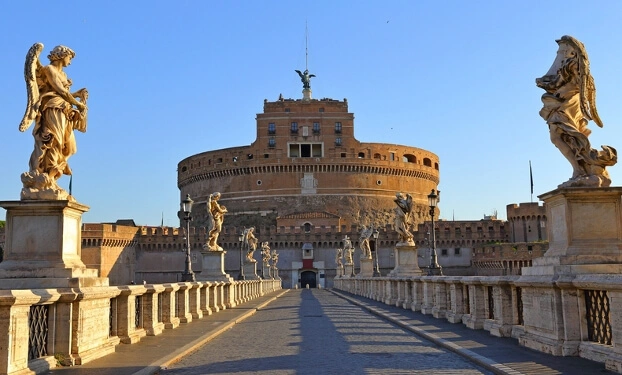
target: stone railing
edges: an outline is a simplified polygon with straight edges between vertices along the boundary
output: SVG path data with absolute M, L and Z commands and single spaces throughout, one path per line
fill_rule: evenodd
M 485 329 L 495 336 L 516 338 L 520 345 L 559 356 L 577 356 L 604 363 L 607 369 L 622 373 L 622 325 L 618 324 L 622 319 L 622 275 L 604 274 L 600 275 L 578 275 L 568 278 L 522 276 L 480 277 L 418 276 L 407 278 L 376 277 L 372 278 L 335 278 L 333 288 L 388 304 L 432 315 L 436 318 L 445 319 L 452 323 L 461 323 L 472 329 Z
M 130 344 L 138 342 L 143 336 L 160 334 L 166 329 L 172 329 L 178 326 L 256 298 L 281 288 L 281 280 L 248 280 L 231 282 L 215 281 L 182 282 L 178 283 L 54 289 L 0 290 L 0 331 L 9 333 L 0 337 L 0 375 L 23 373 L 41 373 L 58 365 L 79 365 L 113 352 L 119 343 Z

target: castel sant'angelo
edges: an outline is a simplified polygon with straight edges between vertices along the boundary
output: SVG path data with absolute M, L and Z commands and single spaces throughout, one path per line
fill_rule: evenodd
M 439 157 L 430 151 L 406 145 L 361 142 L 355 138 L 354 114 L 348 111 L 348 100 L 313 99 L 308 71 L 298 72 L 303 82 L 302 99 L 287 99 L 280 96 L 274 103 L 264 99 L 263 113 L 257 115 L 257 137 L 251 145 L 208 151 L 188 157 L 178 164 L 178 185 L 182 199 L 189 194 L 194 201 L 193 224 L 199 231 L 208 226 L 207 202 L 211 193 L 220 193 L 219 203 L 227 209 L 219 243 L 228 253 L 225 258 L 225 268 L 234 275 L 239 268 L 237 251 L 239 234 L 244 228 L 253 227 L 260 242 L 266 241 L 281 254 L 278 267 L 285 286 L 292 286 L 310 279 L 311 285 L 333 277 L 336 248 L 343 247 L 343 238 L 348 235 L 357 247 L 360 228 L 372 226 L 381 232 L 376 247 L 390 249 L 398 240 L 393 224 L 396 193 L 403 192 L 412 195 L 414 226 L 429 220 L 428 194 L 439 185 Z
M 195 226 L 205 226 L 207 220 L 206 201 L 213 192 L 221 192 L 220 203 L 228 209 L 224 226 L 272 226 L 278 228 L 291 226 L 291 219 L 299 218 L 302 228 L 306 224 L 309 229 L 327 227 L 339 231 L 344 227 L 371 225 L 382 227 L 393 222 L 394 199 L 398 191 L 412 194 L 415 225 L 429 219 L 427 194 L 439 184 L 439 157 L 432 152 L 411 146 L 380 143 L 363 143 L 354 138 L 354 114 L 349 112 L 347 100 L 312 99 L 310 85 L 304 85 L 302 99 L 286 99 L 281 96 L 276 102 L 264 101 L 263 113 L 257 114 L 257 137 L 251 145 L 203 152 L 184 159 L 178 165 L 178 185 L 182 198 L 189 194 L 196 203 L 193 212 Z

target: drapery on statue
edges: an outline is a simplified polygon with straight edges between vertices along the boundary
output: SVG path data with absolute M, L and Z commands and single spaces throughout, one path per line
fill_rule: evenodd
M 219 235 L 222 229 L 222 225 L 224 220 L 224 215 L 227 211 L 225 205 L 221 206 L 218 201 L 222 195 L 218 192 L 209 195 L 207 204 L 208 222 L 208 226 L 209 230 L 208 235 L 208 241 L 207 246 L 208 250 L 217 251 L 224 250 L 217 243 Z
M 603 145 L 601 151 L 591 148 L 588 137 L 591 132 L 587 127 L 589 120 L 593 120 L 601 128 L 603 124 L 596 109 L 594 80 L 590 73 L 588 56 L 583 44 L 572 36 L 563 36 L 557 42 L 559 46 L 556 57 L 549 71 L 542 77 L 536 79 L 536 85 L 546 91 L 542 96 L 543 107 L 538 114 L 545 119 L 549 127 L 551 141 L 571 164 L 573 169 L 572 177 L 557 187 L 608 187 L 611 183 L 609 175 L 605 168 L 617 163 L 617 151 L 612 147 Z
M 413 236 L 408 228 L 411 226 L 413 205 L 412 202 L 412 196 L 409 194 L 404 195 L 402 192 L 398 192 L 394 201 L 397 205 L 394 210 L 395 212 L 395 227 L 400 239 L 399 243 L 404 244 L 414 245 Z
M 262 245 L 262 260 L 264 264 L 264 265 L 268 266 L 271 258 L 271 256 L 269 244 L 268 242 L 263 242 Z
M 370 246 L 370 238 L 374 229 L 371 225 L 369 229 L 363 226 L 359 238 L 359 246 L 362 251 L 361 259 L 372 259 L 372 256 Z
M 246 244 L 247 253 L 246 256 L 246 261 L 252 263 L 256 263 L 256 260 L 254 258 L 254 252 L 256 251 L 258 240 L 254 234 L 255 227 L 251 227 L 244 231 L 244 240 Z
M 277 268 L 278 258 L 279 256 L 275 248 L 274 250 L 273 248 L 272 253 L 272 267 L 276 269 Z
M 299 70 L 295 70 L 298 74 L 300 77 L 303 84 L 303 89 L 310 89 L 310 81 L 312 77 L 316 77 L 315 76 L 314 74 L 309 74 L 308 70 L 306 70 L 303 72 L 302 72 Z
M 72 93 L 69 91 L 72 83 L 63 70 L 75 56 L 75 52 L 68 47 L 60 45 L 55 47 L 48 56 L 51 64 L 44 66 L 40 63 L 39 56 L 44 46 L 40 43 L 35 43 L 29 50 L 26 57 L 24 73 L 27 91 L 27 107 L 23 118 L 19 126 L 19 131 L 24 132 L 35 122 L 35 126 L 33 130 L 34 148 L 29 161 L 29 171 L 22 174 L 21 178 L 23 185 L 21 200 L 76 200 L 56 183 L 62 175 L 71 175 L 72 172 L 67 162 L 70 156 L 76 153 L 76 143 L 73 129 L 86 133 L 87 123 L 87 105 L 88 91 L 84 88 Z
M 338 248 L 336 252 L 335 263 L 336 261 L 337 268 L 342 268 L 343 266 L 342 260 L 343 256 L 343 250 L 342 248 Z
M 352 245 L 350 238 L 346 235 L 343 240 L 344 241 L 344 245 L 343 250 L 345 254 L 346 265 L 352 265 L 353 263 L 353 253 L 355 250 L 353 246 Z

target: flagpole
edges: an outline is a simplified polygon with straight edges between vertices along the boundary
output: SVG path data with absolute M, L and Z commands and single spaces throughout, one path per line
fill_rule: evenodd
M 531 161 L 529 161 L 530 178 L 531 196 L 531 203 L 533 203 L 533 187 L 534 187 L 532 171 Z

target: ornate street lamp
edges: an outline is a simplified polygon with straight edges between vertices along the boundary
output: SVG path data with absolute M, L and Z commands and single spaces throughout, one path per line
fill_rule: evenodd
M 442 276 L 442 270 L 441 266 L 437 263 L 436 243 L 435 236 L 435 228 L 434 219 L 435 209 L 438 203 L 440 193 L 439 191 L 439 195 L 436 194 L 434 188 L 428 196 L 428 198 L 430 209 L 431 222 L 432 230 L 432 237 L 430 243 L 431 248 L 430 263 L 428 271 L 428 276 L 432 276 L 437 275 Z
M 240 243 L 240 262 L 239 266 L 240 268 L 238 278 L 238 280 L 245 280 L 245 277 L 243 267 L 243 251 L 244 237 L 244 233 L 241 233 L 238 237 L 238 239 Z
M 186 252 L 185 269 L 182 275 L 182 282 L 191 282 L 195 281 L 195 275 L 192 270 L 191 261 L 190 232 L 190 221 L 192 221 L 191 213 L 193 204 L 194 203 L 191 198 L 188 193 L 187 196 L 180 204 L 181 210 L 184 216 L 183 217 L 186 223 Z
M 375 268 L 373 273 L 373 277 L 380 277 L 381 275 L 379 268 L 379 253 L 378 249 L 377 240 L 379 236 L 379 233 L 377 229 L 373 229 L 375 230 L 372 233 L 372 237 L 374 238 L 375 262 Z

